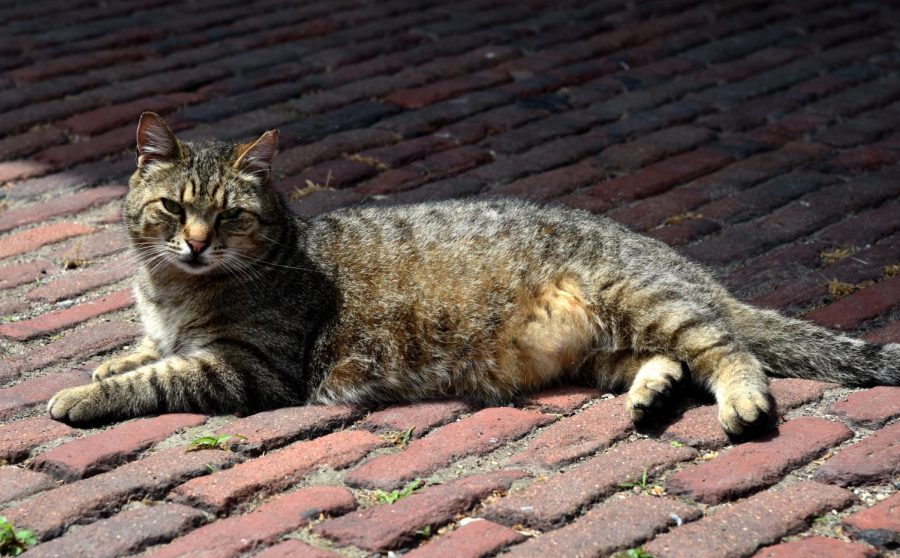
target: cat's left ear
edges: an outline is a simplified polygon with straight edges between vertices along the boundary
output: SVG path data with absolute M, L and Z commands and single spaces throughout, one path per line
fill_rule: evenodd
M 272 160 L 277 149 L 278 130 L 271 130 L 262 134 L 257 140 L 238 146 L 237 152 L 238 156 L 234 163 L 234 168 L 250 174 L 263 182 L 267 180 L 271 173 Z

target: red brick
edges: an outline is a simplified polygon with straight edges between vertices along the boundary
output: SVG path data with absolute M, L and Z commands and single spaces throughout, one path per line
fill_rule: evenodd
M 824 482 L 828 482 L 842 486 L 888 482 L 900 476 L 900 423 L 895 423 L 848 447 L 827 461 L 814 475 L 815 479 Z
M 850 422 L 870 427 L 877 427 L 900 415 L 900 387 L 880 386 L 851 394 L 845 399 L 832 405 L 830 412 L 846 419 Z
M 14 415 L 32 406 L 46 402 L 61 389 L 77 386 L 90 381 L 90 373 L 85 370 L 74 370 L 74 371 L 58 373 L 27 380 L 10 387 L 0 389 L 0 418 L 6 418 Z
M 611 146 L 604 150 L 599 157 L 600 162 L 607 168 L 622 169 L 633 172 L 661 159 L 692 148 L 711 139 L 714 135 L 712 131 L 706 128 L 690 125 L 685 125 L 666 129 L 653 133 L 636 140 Z
M 543 390 L 527 397 L 526 404 L 530 407 L 537 407 L 540 411 L 568 415 L 573 413 L 593 399 L 598 397 L 599 393 L 597 389 L 575 386 L 561 386 Z
M 462 400 L 438 400 L 411 404 L 395 405 L 371 414 L 363 421 L 362 426 L 377 432 L 386 431 L 406 431 L 412 427 L 411 438 L 419 438 L 431 429 L 448 423 L 455 420 L 460 415 L 470 410 L 470 406 Z
M 79 135 L 92 135 L 117 126 L 128 124 L 134 124 L 135 116 L 144 111 L 151 111 L 159 113 L 164 113 L 181 106 L 202 100 L 205 96 L 194 93 L 174 93 L 166 95 L 160 95 L 103 107 L 74 115 L 58 123 L 59 126 Z
M 414 550 L 404 555 L 410 558 L 476 558 L 492 555 L 505 548 L 525 539 L 525 536 L 510 528 L 485 520 L 473 521 Z
M 28 155 L 40 149 L 66 141 L 66 134 L 61 130 L 52 126 L 47 126 L 32 129 L 20 134 L 10 136 L 0 139 L 0 160 L 10 160 L 16 157 Z
M 38 369 L 69 358 L 91 356 L 117 348 L 134 340 L 141 332 L 140 326 L 133 323 L 116 320 L 93 324 L 65 334 L 60 338 L 45 345 L 34 346 L 22 356 L 10 358 L 0 363 L 0 381 L 6 381 L 25 371 Z
M 709 235 L 719 231 L 722 225 L 714 221 L 700 217 L 701 218 L 694 218 L 674 224 L 651 230 L 646 233 L 649 236 L 662 241 L 671 246 L 681 246 L 693 241 L 700 237 Z
M 11 161 L 0 162 L 0 183 L 24 179 L 38 176 L 46 174 L 52 170 L 51 166 L 39 161 L 27 160 L 15 160 Z
M 613 448 L 544 481 L 540 480 L 485 507 L 482 513 L 490 519 L 510 525 L 519 523 L 540 529 L 554 528 L 562 524 L 584 507 L 619 490 L 621 483 L 640 480 L 645 470 L 652 474 L 664 470 L 681 461 L 689 460 L 696 455 L 696 450 L 684 447 L 676 447 L 649 440 L 640 440 Z
M 359 161 L 346 159 L 340 159 L 321 163 L 304 171 L 295 177 L 284 180 L 282 188 L 291 188 L 291 190 L 280 190 L 284 191 L 293 191 L 293 186 L 301 190 L 307 186 L 309 181 L 322 187 L 335 188 L 343 188 L 372 176 L 378 172 L 376 167 Z
M 128 502 L 148 497 L 155 498 L 161 497 L 172 486 L 214 470 L 229 466 L 239 458 L 234 454 L 226 451 L 203 451 L 187 453 L 182 446 L 156 453 L 138 461 L 126 464 L 106 473 L 101 474 L 34 495 L 5 510 L 4 514 L 19 527 L 32 530 L 40 541 L 60 535 L 70 525 L 90 522 L 96 517 L 110 514 Z
M 0 505 L 45 490 L 56 487 L 56 484 L 53 478 L 48 475 L 12 466 L 2 466 L 0 469 Z
M 217 434 L 239 434 L 248 438 L 231 445 L 232 449 L 243 453 L 256 454 L 276 448 L 301 439 L 316 437 L 349 424 L 364 413 L 362 409 L 345 405 L 308 405 L 296 407 L 290 407 L 259 413 L 234 421 Z
M 126 249 L 129 245 L 127 238 L 121 227 L 114 227 L 96 233 L 71 240 L 62 246 L 59 251 L 61 255 L 56 258 L 61 261 L 70 260 L 84 260 L 88 261 L 113 254 Z
M 49 61 L 45 61 L 39 64 L 26 66 L 12 71 L 12 75 L 18 80 L 28 82 L 35 82 L 62 75 L 84 71 L 94 68 L 106 66 L 126 60 L 135 60 L 143 58 L 149 53 L 145 50 L 138 48 L 123 48 L 119 49 L 100 50 L 86 53 L 78 53 L 65 56 L 56 57 Z
M 180 504 L 163 503 L 156 505 L 134 508 L 117 514 L 110 518 L 95 522 L 57 539 L 43 543 L 29 550 L 30 555 L 41 558 L 116 558 L 137 552 L 151 545 L 167 542 L 182 533 L 188 531 L 205 522 L 206 518 L 201 511 Z
M 805 404 L 820 400 L 826 390 L 840 387 L 835 384 L 820 381 L 792 378 L 778 378 L 770 380 L 770 389 L 777 405 L 778 411 L 782 413 Z
M 509 81 L 509 75 L 505 72 L 494 70 L 487 70 L 441 81 L 413 89 L 397 91 L 387 97 L 388 101 L 407 109 L 421 108 L 459 95 L 472 90 L 481 89 Z
M 122 151 L 134 144 L 134 124 L 128 124 L 78 142 L 48 147 L 32 156 L 35 160 L 49 164 L 53 168 L 68 167 L 76 164 L 101 158 L 105 155 Z
M 31 464 L 32 469 L 49 473 L 55 477 L 69 482 L 108 471 L 126 462 L 134 460 L 145 450 L 154 444 L 183 429 L 203 424 L 207 417 L 195 414 L 167 414 L 156 417 L 138 419 L 95 434 L 74 440 L 52 449 L 38 456 Z
M 45 276 L 54 265 L 48 260 L 42 258 L 35 261 L 9 265 L 0 268 L 0 289 L 6 289 L 15 287 L 30 282 L 35 281 Z
M 559 529 L 542 535 L 513 548 L 506 556 L 517 558 L 542 558 L 552 556 L 608 556 L 619 550 L 636 547 L 656 534 L 676 525 L 676 516 L 685 522 L 692 521 L 702 516 L 700 510 L 670 499 L 647 496 L 624 495 L 613 499 L 607 503 L 592 510 Z
M 751 493 L 777 482 L 789 471 L 806 463 L 820 455 L 826 450 L 852 437 L 853 432 L 844 425 L 813 417 L 801 417 L 784 423 L 775 431 L 755 440 L 741 444 L 723 453 L 712 461 L 686 468 L 669 477 L 665 486 L 670 493 L 688 497 L 707 504 L 715 504 Z
M 545 200 L 561 196 L 572 192 L 579 188 L 589 186 L 606 178 L 607 170 L 592 158 L 575 164 L 528 176 L 496 189 L 496 193 L 525 197 L 530 199 Z
M 410 443 L 405 450 L 395 454 L 377 457 L 354 470 L 346 479 L 348 485 L 357 487 L 376 488 L 388 490 L 400 487 L 419 477 L 426 476 L 458 459 L 471 455 L 483 455 L 530 432 L 537 427 L 553 420 L 550 416 L 506 407 L 485 409 Z
M 853 329 L 863 322 L 886 312 L 900 304 L 900 276 L 889 278 L 854 293 L 840 300 L 825 307 L 806 314 L 804 317 L 826 327 L 843 330 Z
M 152 558 L 203 557 L 209 558 L 236 556 L 276 541 L 285 533 L 298 529 L 318 518 L 320 514 L 342 514 L 353 510 L 356 506 L 353 495 L 346 488 L 317 486 L 282 495 L 265 503 L 247 514 L 219 520 L 194 531 L 149 554 Z
M 510 459 L 511 463 L 531 464 L 549 468 L 565 464 L 603 448 L 628 435 L 633 429 L 633 423 L 625 406 L 625 395 L 614 398 L 599 401 L 589 408 L 571 417 L 562 420 L 543 431 L 539 436 L 532 440 L 524 450 Z
M 900 494 L 896 493 L 887 499 L 872 507 L 855 513 L 846 518 L 843 523 L 844 530 L 851 536 L 865 541 L 875 546 L 889 548 L 896 548 L 900 543 Z
M 351 544 L 366 550 L 377 551 L 400 547 L 414 539 L 417 531 L 427 526 L 438 527 L 454 518 L 456 514 L 469 510 L 481 500 L 494 492 L 507 489 L 512 482 L 525 476 L 521 471 L 501 471 L 493 473 L 472 475 L 439 485 L 429 487 L 389 505 L 379 505 L 320 523 L 313 528 L 313 532 L 339 542 L 343 545 Z
M 832 510 L 840 510 L 856 500 L 853 494 L 843 489 L 808 481 L 802 481 L 779 490 L 768 490 L 724 508 L 700 520 L 659 536 L 644 546 L 645 550 L 657 558 L 709 558 L 725 556 L 742 556 L 750 554 L 761 546 L 775 542 L 784 536 L 808 526 L 811 519 Z
M 289 487 L 317 468 L 325 466 L 335 469 L 343 468 L 358 462 L 371 450 L 384 445 L 384 441 L 371 433 L 360 431 L 342 431 L 311 440 L 298 442 L 283 449 L 206 477 L 190 481 L 176 488 L 170 496 L 178 501 L 221 513 L 229 511 L 250 498 L 274 493 Z
M 764 548 L 755 554 L 752 558 L 877 558 L 880 554 L 872 548 L 860 544 L 844 542 L 840 540 L 821 536 L 809 537 Z
M 42 444 L 60 438 L 74 435 L 78 432 L 68 426 L 45 417 L 36 417 L 23 419 L 4 426 L 0 431 L 0 460 L 9 463 L 15 463 L 28 458 L 32 450 Z
M 426 158 L 430 153 L 446 149 L 453 146 L 454 142 L 444 137 L 434 134 L 403 141 L 392 145 L 371 149 L 357 154 L 364 159 L 374 161 L 389 168 L 397 168 L 417 160 Z
M 40 222 L 55 217 L 75 214 L 100 204 L 123 197 L 128 189 L 120 186 L 105 186 L 83 190 L 77 193 L 62 197 L 58 197 L 42 202 L 7 210 L 0 215 L 0 232 L 4 232 L 20 226 Z
M 866 334 L 865 339 L 872 343 L 900 343 L 900 320 L 889 323 L 889 324 L 883 327 L 871 331 Z
M 0 246 L 0 259 L 15 255 L 34 251 L 42 246 L 62 241 L 68 238 L 85 234 L 95 230 L 91 227 L 70 222 L 60 222 L 41 226 L 14 234 L 5 238 Z
M 338 158 L 345 153 L 355 153 L 373 147 L 386 145 L 396 141 L 396 136 L 390 132 L 374 128 L 350 130 L 333 134 L 314 143 L 303 145 L 286 150 L 276 155 L 273 165 L 276 173 L 290 175 L 321 162 Z
M 20 341 L 29 339 L 64 329 L 107 313 L 118 311 L 131 306 L 134 302 L 134 297 L 131 289 L 123 289 L 100 297 L 100 298 L 61 310 L 47 313 L 31 319 L 0 325 L 0 336 Z
M 294 558 L 298 557 L 309 558 L 340 558 L 341 555 L 317 548 L 311 546 L 297 539 L 289 539 L 269 548 L 260 553 L 255 555 L 255 558 Z
M 104 264 L 80 269 L 76 271 L 66 272 L 57 278 L 29 291 L 26 296 L 27 300 L 53 302 L 76 297 L 90 290 L 126 279 L 135 275 L 136 271 L 136 266 L 132 260 L 113 260 Z

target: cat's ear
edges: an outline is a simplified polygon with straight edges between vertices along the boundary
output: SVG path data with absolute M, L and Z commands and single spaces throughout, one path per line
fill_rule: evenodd
M 138 167 L 143 167 L 154 162 L 168 162 L 173 161 L 181 157 L 181 149 L 174 135 L 161 117 L 153 112 L 145 112 L 141 115 L 137 130 L 137 145 L 136 150 Z
M 276 152 L 278 136 L 278 130 L 271 130 L 264 133 L 255 141 L 239 145 L 237 149 L 237 156 L 234 164 L 234 168 L 250 174 L 264 182 L 270 176 L 272 160 Z

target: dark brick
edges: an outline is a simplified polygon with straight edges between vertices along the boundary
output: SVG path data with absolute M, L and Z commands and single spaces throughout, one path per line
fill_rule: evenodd
M 844 486 L 888 482 L 900 475 L 900 423 L 896 423 L 876 432 L 872 435 L 842 450 L 835 456 L 829 459 L 813 476 L 817 480 Z
M 114 558 L 133 553 L 152 545 L 166 542 L 184 532 L 192 529 L 206 521 L 204 514 L 198 510 L 178 504 L 163 503 L 157 505 L 140 507 L 127 510 L 108 518 L 83 527 L 74 532 L 54 540 L 43 543 L 29 550 L 32 556 L 46 558 Z
M 31 319 L 0 325 L 0 336 L 21 341 L 29 339 L 64 329 L 104 314 L 130 307 L 134 302 L 134 297 L 131 289 L 125 289 L 102 296 L 95 300 L 87 302 L 61 310 L 47 313 Z
M 852 294 L 834 303 L 806 314 L 804 317 L 826 327 L 843 330 L 855 329 L 864 321 L 885 313 L 900 304 L 900 276 L 886 279 Z
M 852 437 L 853 432 L 841 424 L 814 417 L 801 417 L 784 423 L 777 430 L 762 437 L 742 444 L 721 454 L 712 461 L 686 468 L 669 477 L 666 483 L 667 492 L 677 495 L 686 496 L 707 504 L 715 504 L 751 493 L 777 482 L 789 471 L 806 463 L 820 455 L 826 450 Z
M 38 492 L 52 488 L 56 486 L 54 479 L 48 475 L 13 466 L 0 466 L 0 506 L 14 500 L 25 497 Z
M 351 486 L 389 490 L 403 486 L 417 478 L 430 474 L 460 458 L 470 455 L 483 455 L 553 420 L 551 417 L 537 413 L 509 408 L 488 408 L 412 442 L 401 452 L 372 459 L 349 474 L 345 482 Z
M 888 549 L 895 548 L 900 544 L 900 494 L 893 494 L 891 497 L 872 507 L 855 513 L 846 518 L 843 523 L 844 530 L 851 536 L 862 540 L 872 545 Z
M 173 499 L 220 513 L 225 513 L 251 498 L 274 493 L 289 487 L 317 468 L 325 466 L 337 469 L 346 467 L 361 460 L 369 451 L 385 444 L 380 438 L 367 432 L 357 431 L 343 431 L 307 441 L 298 442 L 279 451 L 270 453 L 227 470 L 218 472 L 206 477 L 192 480 L 176 488 L 169 497 Z
M 346 488 L 318 486 L 299 490 L 273 499 L 244 515 L 222 519 L 196 530 L 149 554 L 155 558 L 195 556 L 235 556 L 278 540 L 285 533 L 296 530 L 319 518 L 320 514 L 332 514 L 339 515 L 353 510 L 356 506 L 353 496 Z
M 633 429 L 633 424 L 625 406 L 625 395 L 614 398 L 599 401 L 589 408 L 571 417 L 564 419 L 549 427 L 532 440 L 524 450 L 511 458 L 509 462 L 528 464 L 551 468 L 571 462 L 579 458 L 593 453 L 628 435 Z
M 900 343 L 900 321 L 894 321 L 885 326 L 869 332 L 865 337 L 866 340 L 873 343 Z
M 709 129 L 696 126 L 687 125 L 666 129 L 633 141 L 609 147 L 602 152 L 599 157 L 600 162 L 607 168 L 620 169 L 633 172 L 647 165 L 665 158 L 691 149 L 710 140 L 714 135 Z
M 203 424 L 207 417 L 195 414 L 167 414 L 156 417 L 138 419 L 98 433 L 71 441 L 43 453 L 32 462 L 31 467 L 36 470 L 50 473 L 55 477 L 69 482 L 108 471 L 124 463 L 135 459 L 145 450 L 154 444 L 183 429 Z
M 606 178 L 606 169 L 595 161 L 589 159 L 578 163 L 549 171 L 529 176 L 496 189 L 496 193 L 507 195 L 513 195 L 531 199 L 544 200 L 561 196 L 572 192 L 580 188 L 589 186 Z
M 530 540 L 513 548 L 506 556 L 521 558 L 529 557 L 540 558 L 551 556 L 608 556 L 619 550 L 636 547 L 656 534 L 676 525 L 676 517 L 685 522 L 692 521 L 702 516 L 700 510 L 672 500 L 647 496 L 631 496 L 623 495 L 595 508 L 561 528 Z
M 495 492 L 507 489 L 512 482 L 525 476 L 521 471 L 500 471 L 492 473 L 473 475 L 454 480 L 441 485 L 432 486 L 389 505 L 379 505 L 338 518 L 327 520 L 315 526 L 313 532 L 345 545 L 350 544 L 371 551 L 378 551 L 400 547 L 414 539 L 417 531 L 427 526 L 437 527 L 451 520 L 456 514 L 470 509 L 482 499 Z
M 179 93 L 162 95 L 139 99 L 125 103 L 102 107 L 97 109 L 77 114 L 62 121 L 57 125 L 78 135 L 93 135 L 117 126 L 128 124 L 136 125 L 136 116 L 145 111 L 150 111 L 164 114 L 183 105 L 194 103 L 205 98 L 197 93 Z
M 411 558 L 456 558 L 464 556 L 484 556 L 491 555 L 509 546 L 525 539 L 525 537 L 514 530 L 486 520 L 477 520 L 469 523 L 451 532 L 425 544 L 405 555 Z
M 842 417 L 853 423 L 859 424 L 869 427 L 878 427 L 883 425 L 888 421 L 900 415 L 900 387 L 879 386 L 852 394 L 845 399 L 834 404 L 828 411 Z
M 374 128 L 365 128 L 345 131 L 332 134 L 314 143 L 302 145 L 280 152 L 275 158 L 273 165 L 276 174 L 293 174 L 306 168 L 327 160 L 335 159 L 346 153 L 355 153 L 376 146 L 381 146 L 393 143 L 397 139 L 395 135 L 387 131 Z
M 783 536 L 807 527 L 812 518 L 832 510 L 840 510 L 855 501 L 853 494 L 843 489 L 808 481 L 802 481 L 781 489 L 766 491 L 719 510 L 695 522 L 659 536 L 644 546 L 646 551 L 659 558 L 698 558 L 748 555 L 761 546 L 775 542 Z
M 810 536 L 810 537 L 766 547 L 754 554 L 752 558 L 875 558 L 879 556 L 878 552 L 871 548 L 860 544 L 844 542 L 840 540 L 821 536 Z
M 90 522 L 95 518 L 109 515 L 129 501 L 138 500 L 144 497 L 160 497 L 172 486 L 186 480 L 232 464 L 237 460 L 237 455 L 226 451 L 203 451 L 186 453 L 184 447 L 176 447 L 152 455 L 138 461 L 123 465 L 111 471 L 40 493 L 23 500 L 17 505 L 4 510 L 4 514 L 19 527 L 32 530 L 40 541 L 58 536 L 70 525 Z
M 621 483 L 639 480 L 645 471 L 651 474 L 664 470 L 678 462 L 693 458 L 697 454 L 694 450 L 684 447 L 675 447 L 649 440 L 642 440 L 618 446 L 546 480 L 539 480 L 528 486 L 486 506 L 482 511 L 485 517 L 509 525 L 520 523 L 534 528 L 545 529 L 557 527 L 592 503 L 619 490 Z

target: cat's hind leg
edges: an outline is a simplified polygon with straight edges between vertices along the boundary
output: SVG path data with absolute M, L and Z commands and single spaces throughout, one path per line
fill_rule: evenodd
M 637 424 L 648 420 L 650 412 L 661 407 L 664 402 L 669 399 L 674 386 L 683 379 L 684 371 L 680 362 L 664 355 L 655 355 L 641 359 L 639 367 L 628 391 L 626 406 L 633 421 Z

